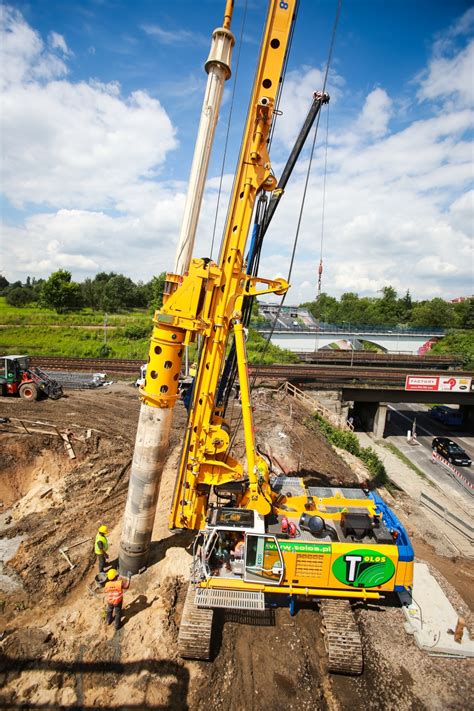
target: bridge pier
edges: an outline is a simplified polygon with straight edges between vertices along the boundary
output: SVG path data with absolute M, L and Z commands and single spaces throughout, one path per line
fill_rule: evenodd
M 387 403 L 378 403 L 374 419 L 373 432 L 374 436 L 379 439 L 383 438 L 384 434 L 387 412 Z
M 380 439 L 383 438 L 385 428 L 387 413 L 387 403 L 369 402 L 355 402 L 354 412 L 360 420 L 363 426 L 368 432 L 372 432 L 376 438 Z
M 347 422 L 349 410 L 353 403 L 345 400 L 343 398 L 342 390 L 324 390 L 306 389 L 308 393 L 311 393 L 316 399 L 320 403 L 329 410 L 339 416 L 342 421 Z
M 460 409 L 463 414 L 463 418 L 464 428 L 470 433 L 474 433 L 474 406 L 470 405 L 465 405 L 461 404 Z

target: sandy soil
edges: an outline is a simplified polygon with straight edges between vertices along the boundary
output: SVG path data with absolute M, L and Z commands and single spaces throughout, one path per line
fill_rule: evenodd
M 367 661 L 363 676 L 354 679 L 327 675 L 318 612 L 303 605 L 293 618 L 284 607 L 258 616 L 223 612 L 217 615 L 212 663 L 184 662 L 177 656 L 176 641 L 190 561 L 191 534 L 169 535 L 166 522 L 185 419 L 183 407 L 178 404 L 167 466 L 164 474 L 148 570 L 134 579 L 125 597 L 124 626 L 117 634 L 103 622 L 103 594 L 94 587 L 95 564 L 92 543 L 98 524 L 105 522 L 111 531 L 112 553 L 117 552 L 139 406 L 136 390 L 130 385 L 118 384 L 96 391 L 71 392 L 66 399 L 28 404 L 10 397 L 0 401 L 0 416 L 47 422 L 68 429 L 77 459 L 70 460 L 60 439 L 44 434 L 0 432 L 1 549 L 4 560 L 0 572 L 0 703 L 9 708 L 140 709 L 221 709 L 255 711 L 274 709 L 466 709 L 473 690 L 471 661 L 433 658 L 419 651 L 403 629 L 402 614 L 393 598 L 376 605 L 357 604 Z M 255 392 L 255 425 L 259 445 L 285 474 L 303 473 L 308 482 L 356 484 L 368 477 L 361 464 L 335 452 L 317 432 L 309 431 L 304 423 L 307 414 L 300 406 L 262 389 Z M 472 602 L 472 574 L 467 560 L 442 557 L 430 545 L 426 522 L 417 528 L 418 506 L 402 493 L 390 500 L 410 528 L 418 556 L 432 564 L 457 610 L 465 615 Z M 236 428 L 239 421 L 239 405 L 234 401 L 231 414 Z M 242 455 L 244 443 L 239 429 L 234 450 Z M 73 568 L 58 550 L 79 543 L 68 551 Z

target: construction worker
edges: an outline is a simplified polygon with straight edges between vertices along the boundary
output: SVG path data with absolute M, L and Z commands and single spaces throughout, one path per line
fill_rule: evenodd
M 130 574 L 128 579 L 124 581 L 119 576 L 118 571 L 112 568 L 107 573 L 108 582 L 106 582 L 104 590 L 107 597 L 106 619 L 109 626 L 115 619 L 115 629 L 118 630 L 121 625 L 121 615 L 123 599 L 123 590 L 130 587 Z
M 243 534 L 239 534 L 239 537 L 235 544 L 233 551 L 231 551 L 231 558 L 233 553 L 234 559 L 240 560 L 244 558 L 245 554 L 245 539 Z
M 108 553 L 107 553 L 109 546 L 106 534 L 107 534 L 108 530 L 106 525 L 101 525 L 98 529 L 95 540 L 95 545 L 94 549 L 97 556 L 98 563 L 99 573 L 103 573 L 108 557 Z

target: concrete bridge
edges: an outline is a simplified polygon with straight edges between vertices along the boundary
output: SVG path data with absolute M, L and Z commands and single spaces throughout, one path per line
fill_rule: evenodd
M 388 353 L 421 354 L 428 350 L 432 343 L 443 337 L 446 332 L 442 329 L 413 329 L 407 330 L 385 329 L 376 329 L 358 330 L 343 327 L 329 330 L 302 329 L 280 330 L 275 329 L 271 337 L 272 344 L 291 351 L 300 352 L 313 352 L 342 341 L 342 345 L 354 350 L 362 350 L 361 341 L 368 341 L 380 347 Z M 268 327 L 258 329 L 258 333 L 267 338 L 270 332 Z

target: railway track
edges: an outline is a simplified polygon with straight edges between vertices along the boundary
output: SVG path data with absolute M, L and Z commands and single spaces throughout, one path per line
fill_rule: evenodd
M 295 383 L 310 382 L 339 385 L 372 385 L 395 387 L 404 387 L 406 376 L 414 373 L 413 369 L 405 368 L 381 367 L 355 365 L 351 366 L 346 365 L 318 364 L 286 364 L 284 365 L 262 365 L 249 367 L 250 377 L 255 377 L 260 381 L 281 381 L 288 380 Z M 53 357 L 31 357 L 31 365 L 39 366 L 46 370 L 89 372 L 104 372 L 110 375 L 129 375 L 133 377 L 138 377 L 142 360 L 132 359 L 57 358 Z M 474 378 L 474 372 L 458 371 L 449 371 L 449 376 Z M 436 372 L 432 369 L 416 369 L 417 376 L 432 375 Z
M 359 365 L 406 368 L 415 369 L 437 369 L 442 370 L 461 369 L 463 361 L 462 356 L 440 355 L 417 355 L 394 353 L 377 353 L 369 351 L 322 350 L 311 352 L 301 351 L 295 353 L 303 362 L 317 364 Z
M 88 372 L 103 372 L 111 374 L 132 374 L 138 376 L 143 360 L 134 359 L 78 358 L 50 357 L 36 356 L 38 357 L 30 357 L 30 364 L 48 370 Z

